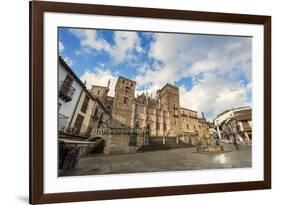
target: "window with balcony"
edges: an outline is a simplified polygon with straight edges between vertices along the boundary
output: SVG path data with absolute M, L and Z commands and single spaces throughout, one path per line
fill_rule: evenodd
M 74 131 L 76 134 L 79 134 L 83 123 L 84 117 L 82 115 L 78 114 L 75 122 L 74 127 L 75 128 Z
M 88 105 L 90 99 L 89 96 L 86 95 L 83 102 L 81 109 L 81 112 L 86 113 L 86 112 Z
M 75 89 L 72 85 L 73 79 L 70 75 L 67 75 L 65 79 L 65 80 L 60 82 L 59 93 L 59 97 L 63 99 L 64 101 L 68 102 L 72 100 L 73 95 L 75 91 Z

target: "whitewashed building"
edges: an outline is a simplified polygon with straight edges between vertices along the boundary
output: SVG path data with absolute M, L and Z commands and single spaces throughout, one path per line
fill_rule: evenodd
M 230 119 L 234 118 L 237 114 L 237 113 L 246 112 L 251 112 L 251 107 L 247 106 L 245 107 L 241 107 L 235 108 L 228 110 L 225 111 L 221 113 L 213 120 L 215 128 L 217 132 L 219 138 L 221 139 L 222 137 L 222 129 L 223 131 L 222 124 L 223 124 Z
M 67 64 L 61 57 L 59 57 L 58 62 L 58 127 L 60 131 L 61 131 L 65 130 L 68 126 L 74 113 L 76 107 L 83 89 L 84 85 L 75 74 Z

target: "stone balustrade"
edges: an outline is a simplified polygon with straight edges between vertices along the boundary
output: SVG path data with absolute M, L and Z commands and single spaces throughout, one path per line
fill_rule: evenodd
M 90 135 L 129 135 L 138 134 L 136 135 L 144 134 L 145 132 L 145 130 L 143 129 L 125 128 L 97 128 L 92 130 Z

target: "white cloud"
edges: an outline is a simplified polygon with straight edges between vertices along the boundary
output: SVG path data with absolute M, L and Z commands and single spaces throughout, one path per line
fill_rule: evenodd
M 64 60 L 68 65 L 68 66 L 72 67 L 74 64 L 73 60 L 67 56 L 63 55 L 62 57 Z
M 74 34 L 76 37 L 80 39 L 80 43 L 83 48 L 87 50 L 88 49 L 94 49 L 98 51 L 109 51 L 111 48 L 110 44 L 105 40 L 103 38 L 99 38 L 97 35 L 97 34 L 96 30 L 88 29 L 70 29 L 70 32 Z
M 100 51 L 104 51 L 109 53 L 112 58 L 118 63 L 124 61 L 129 61 L 135 57 L 132 51 L 135 51 L 139 53 L 144 51 L 141 47 L 140 38 L 136 32 L 118 31 L 113 32 L 113 38 L 114 44 L 112 45 L 107 41 L 103 38 L 98 36 L 97 30 L 83 29 L 71 29 L 70 32 L 80 39 L 80 44 L 84 53 L 90 54 L 93 50 Z
M 190 35 L 190 36 L 174 34 L 155 34 L 154 39 L 150 46 L 149 55 L 152 58 L 162 63 L 143 68 L 140 66 L 138 75 L 135 79 L 141 88 L 154 92 L 168 82 L 174 84 L 184 77 L 192 77 L 192 89 L 188 91 L 184 86 L 180 86 L 181 100 L 181 105 L 188 108 L 197 110 L 200 112 L 204 112 L 209 119 L 220 112 L 230 108 L 249 104 L 247 96 L 251 91 L 250 87 L 251 83 L 251 38 L 222 37 Z M 241 76 L 243 76 L 247 83 L 241 81 Z
M 137 33 L 135 32 L 119 31 L 115 31 L 114 34 L 114 40 L 115 44 L 112 48 L 110 52 L 111 55 L 113 59 L 117 62 L 121 62 L 125 60 L 129 60 L 128 61 L 134 57 L 133 53 L 132 53 L 134 50 L 140 53 L 144 51 L 143 50 L 141 47 L 140 42 L 140 38 L 139 38 Z
M 59 53 L 62 53 L 64 50 L 64 46 L 62 42 L 60 40 L 59 43 Z
M 213 73 L 206 74 L 196 85 L 195 84 L 189 92 L 184 86 L 180 86 L 180 100 L 181 106 L 196 110 L 200 112 L 204 112 L 207 118 L 211 120 L 219 113 L 227 109 L 230 109 L 236 107 L 248 105 L 251 103 L 247 99 L 248 92 L 252 91 L 251 90 L 251 83 L 245 85 L 237 81 L 233 82 L 233 79 L 226 78 L 224 77 L 220 77 Z
M 82 82 L 85 82 L 86 80 L 86 85 L 88 89 L 90 89 L 92 84 L 93 85 L 107 86 L 108 81 L 110 80 L 110 87 L 109 96 L 114 96 L 115 93 L 114 88 L 115 90 L 115 85 L 117 81 L 118 77 L 114 76 L 109 69 L 104 68 L 102 67 L 98 67 L 100 68 L 96 68 L 93 70 L 87 70 L 80 78 Z
M 150 45 L 147 55 L 151 59 L 153 63 L 141 62 L 136 75 L 133 80 L 137 81 L 137 89 L 136 93 L 146 92 L 153 94 L 167 83 L 177 84 L 183 78 L 190 77 L 193 84 L 186 87 L 184 85 L 180 86 L 181 102 L 182 106 L 202 112 L 210 119 L 220 112 L 233 107 L 243 106 L 250 103 L 248 96 L 251 94 L 251 70 L 252 66 L 251 57 L 252 52 L 251 39 L 249 38 L 218 36 L 202 35 L 187 35 L 158 33 L 149 35 L 153 39 Z M 95 30 L 73 30 L 72 32 L 80 39 L 81 49 L 84 53 L 90 53 L 94 50 L 107 52 L 111 56 L 114 61 L 118 63 L 126 61 L 132 64 L 139 57 L 135 54 L 144 53 L 139 35 L 135 32 L 114 31 L 113 36 L 113 43 L 111 44 L 103 38 L 99 36 Z M 114 88 L 117 78 L 110 70 L 101 66 L 92 71 L 88 70 L 82 75 L 81 79 L 87 80 L 88 84 L 96 84 L 106 86 L 108 79 L 111 79 L 110 95 L 114 96 Z M 191 88 L 188 91 L 187 87 Z

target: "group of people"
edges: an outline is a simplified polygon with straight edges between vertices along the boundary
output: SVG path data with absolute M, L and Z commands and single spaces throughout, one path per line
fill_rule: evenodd
M 62 144 L 60 144 L 59 167 L 60 170 L 68 170 L 77 168 L 79 160 L 79 148 L 75 147 L 66 147 Z
M 234 136 L 233 139 L 233 143 L 236 149 L 239 150 L 239 145 L 243 145 L 247 147 L 251 147 L 251 140 L 246 138 L 242 139 L 239 138 Z
M 229 143 L 233 144 L 236 150 L 239 150 L 240 148 L 240 146 L 251 147 L 252 143 L 250 139 L 246 138 L 243 139 L 242 137 L 238 136 L 233 136 L 229 139 L 231 140 L 223 139 L 219 140 L 218 138 L 216 141 L 216 145 L 220 145 L 222 143 Z

